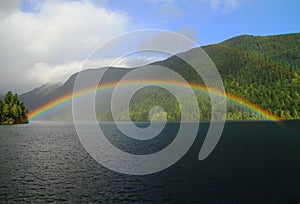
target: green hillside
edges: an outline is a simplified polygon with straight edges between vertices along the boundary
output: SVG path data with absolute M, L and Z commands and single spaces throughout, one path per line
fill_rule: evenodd
M 293 34 L 287 34 L 271 36 L 263 37 L 255 37 L 248 35 L 241 36 L 233 38 L 224 42 L 223 44 L 245 51 L 250 52 L 258 55 L 269 61 L 281 66 L 291 69 L 293 71 L 300 71 L 300 59 L 299 55 L 300 51 L 300 33 Z
M 204 46 L 203 48 L 214 62 L 222 77 L 226 92 L 244 99 L 264 109 L 270 113 L 283 119 L 300 119 L 300 33 L 290 34 L 263 37 L 246 35 L 233 38 L 218 44 Z M 147 120 L 149 111 L 153 105 L 160 105 L 167 111 L 169 120 L 180 120 L 180 108 L 174 97 L 167 91 L 157 88 L 149 88 L 148 91 L 137 93 L 132 100 L 130 112 L 133 120 Z M 163 66 L 168 67 L 176 71 L 180 74 L 188 81 L 203 84 L 203 82 L 189 65 L 178 58 L 174 56 L 164 61 L 153 63 Z M 229 101 L 227 119 L 231 120 L 261 119 L 261 116 L 230 102 Z M 210 108 L 209 97 L 204 94 L 196 93 L 200 109 L 200 120 L 209 120 L 210 116 Z M 109 112 L 105 115 L 100 115 L 99 119 L 104 120 L 108 120 L 112 118 Z M 196 48 L 187 52 L 186 54 L 192 54 L 200 48 Z M 151 116 L 155 119 L 160 119 L 162 115 Z M 120 111 L 120 120 L 122 114 Z
M 242 36 L 234 38 L 217 45 L 208 46 L 204 48 L 216 65 L 221 73 L 225 85 L 226 91 L 230 93 L 245 99 L 259 106 L 273 114 L 283 119 L 299 119 L 300 117 L 300 38 L 300 33 L 295 34 L 281 35 L 264 37 Z

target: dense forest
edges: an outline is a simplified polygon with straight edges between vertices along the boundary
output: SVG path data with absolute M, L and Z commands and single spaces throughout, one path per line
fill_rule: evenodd
M 300 119 L 300 33 L 290 34 L 262 37 L 258 36 L 256 37 L 247 35 L 234 38 L 217 45 L 204 47 L 205 51 L 209 54 L 221 73 L 225 86 L 227 92 L 247 100 L 250 102 L 259 106 L 271 113 L 283 119 Z
M 226 92 L 246 100 L 264 109 L 270 113 L 283 119 L 300 119 L 300 32 L 293 34 L 289 34 L 263 37 L 246 35 L 233 38 L 218 44 L 210 45 L 202 47 L 207 53 L 218 69 L 222 77 Z M 140 91 L 131 99 L 130 115 L 133 120 L 149 120 L 149 111 L 154 105 L 158 105 L 164 108 L 167 113 L 168 120 L 180 120 L 180 108 L 175 98 L 167 91 L 157 87 L 153 87 L 144 92 Z M 172 56 L 166 60 L 154 63 L 155 64 L 167 67 L 177 72 L 188 81 L 194 83 L 203 84 L 203 81 L 187 63 L 175 56 Z M 227 120 L 241 120 L 262 119 L 262 116 L 251 111 L 243 108 L 236 104 L 228 101 L 227 110 Z M 199 103 L 201 120 L 209 120 L 211 116 L 209 97 L 205 94 L 195 92 Z M 107 114 L 98 115 L 98 120 L 112 120 L 110 112 L 105 113 Z M 164 112 L 160 114 L 152 115 L 152 119 L 159 119 L 163 118 Z M 198 47 L 187 52 L 186 54 L 192 54 L 197 52 Z M 121 110 L 119 119 L 122 120 L 122 112 Z
M 3 100 L 0 100 L 0 124 L 8 124 L 8 125 L 21 123 L 25 122 L 29 122 L 27 120 L 27 109 L 24 104 L 19 101 L 18 98 L 17 94 L 12 94 L 12 92 L 10 90 L 5 96 Z

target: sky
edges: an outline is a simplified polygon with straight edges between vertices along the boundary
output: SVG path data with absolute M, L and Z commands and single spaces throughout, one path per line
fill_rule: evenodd
M 148 29 L 161 29 L 181 33 L 201 45 L 217 43 L 238 35 L 246 34 L 255 35 L 270 35 L 300 32 L 300 0 L 294 0 L 283 1 L 279 0 L 140 0 L 2 0 L 0 6 L 0 95 L 10 90 L 20 94 L 46 83 L 62 83 L 72 74 L 80 70 L 89 54 L 101 44 L 113 38 L 135 30 Z M 136 56 L 118 61 L 117 66 L 131 67 L 162 59 L 162 56 L 153 54 L 146 57 Z M 104 56 L 90 62 L 98 67 L 109 66 L 116 58 L 112 56 Z

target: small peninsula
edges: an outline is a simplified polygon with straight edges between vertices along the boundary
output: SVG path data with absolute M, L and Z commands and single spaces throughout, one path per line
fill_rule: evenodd
M 28 111 L 24 104 L 18 100 L 18 98 L 17 94 L 12 94 L 12 92 L 10 91 L 8 91 L 3 100 L 0 100 L 0 125 L 10 125 L 24 123 L 28 123 L 28 119 L 27 115 Z

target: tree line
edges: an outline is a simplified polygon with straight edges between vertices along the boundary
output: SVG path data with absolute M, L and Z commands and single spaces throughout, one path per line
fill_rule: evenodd
M 21 123 L 28 122 L 27 113 L 28 113 L 27 109 L 23 103 L 18 100 L 18 96 L 16 93 L 14 94 L 10 91 L 8 91 L 3 100 L 0 100 L 0 124 L 6 124 L 8 125 Z

